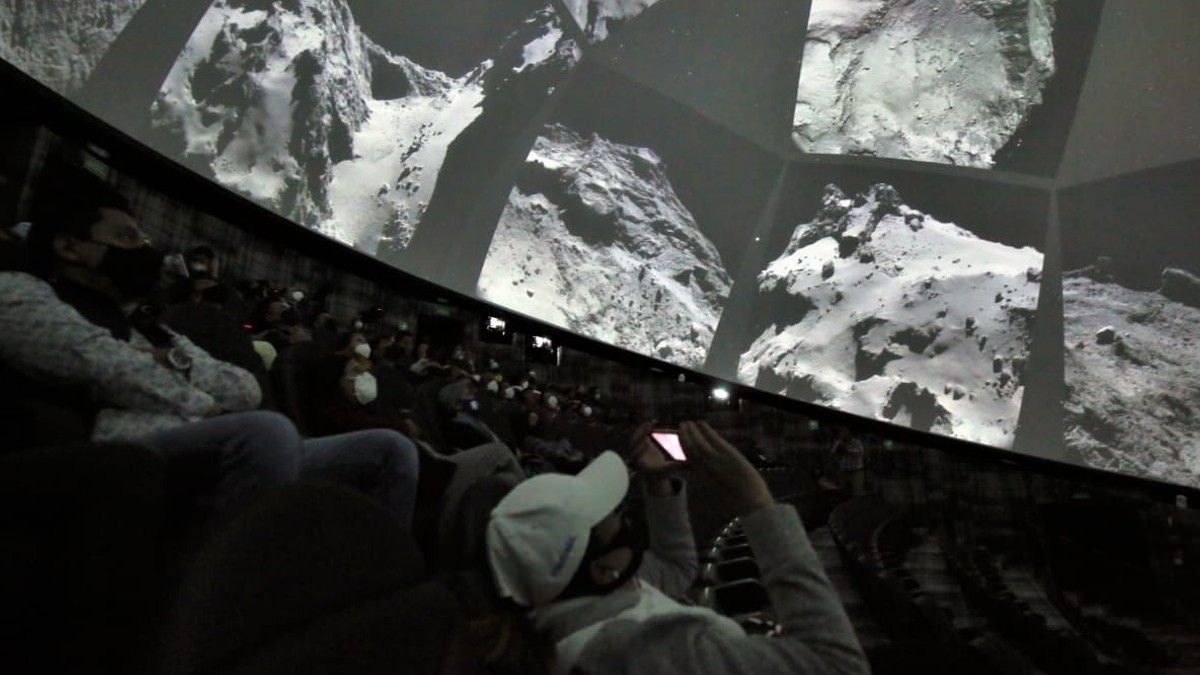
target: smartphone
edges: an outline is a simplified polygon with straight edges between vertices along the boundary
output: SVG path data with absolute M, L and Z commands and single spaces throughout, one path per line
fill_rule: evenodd
M 650 434 L 653 441 L 672 459 L 676 461 L 683 462 L 687 462 L 687 457 L 679 437 L 678 431 L 669 429 L 661 429 L 657 430 L 653 430 Z

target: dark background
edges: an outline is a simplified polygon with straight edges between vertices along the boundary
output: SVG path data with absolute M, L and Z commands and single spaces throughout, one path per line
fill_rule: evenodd
M 1145 171 L 1065 190 L 1060 195 L 1060 215 L 1063 231 L 1063 250 L 1064 270 L 1069 271 L 1093 264 L 1099 256 L 1111 256 L 1118 281 L 1137 290 L 1157 290 L 1161 273 L 1165 267 L 1179 267 L 1200 275 L 1200 161 L 1191 161 Z
M 357 22 L 369 37 L 394 53 L 403 55 L 424 66 L 458 77 L 493 55 L 500 42 L 518 27 L 529 14 L 549 4 L 548 0 L 397 0 L 382 2 L 378 0 L 346 0 Z

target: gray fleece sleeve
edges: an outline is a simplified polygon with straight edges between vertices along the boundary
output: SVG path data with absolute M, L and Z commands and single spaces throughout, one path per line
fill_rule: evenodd
M 698 560 L 694 537 L 689 518 L 684 484 L 680 481 L 672 479 L 673 493 L 668 496 L 645 495 L 645 513 L 649 535 L 649 546 L 638 572 L 638 577 L 654 586 L 670 597 L 680 599 L 694 582 L 698 572 Z

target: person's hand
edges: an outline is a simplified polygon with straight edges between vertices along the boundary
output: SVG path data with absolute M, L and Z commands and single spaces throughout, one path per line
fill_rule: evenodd
M 161 366 L 169 369 L 174 370 L 168 359 L 168 354 L 171 348 L 172 347 L 159 347 L 161 348 L 146 349 L 142 350 L 152 355 L 155 361 Z
M 740 517 L 774 505 L 774 499 L 761 475 L 740 452 L 724 439 L 705 422 L 684 422 L 680 427 L 681 440 L 692 463 L 711 478 L 721 489 L 736 515 Z
M 628 446 L 630 450 L 628 463 L 637 473 L 645 478 L 647 492 L 654 496 L 668 496 L 673 492 L 669 478 L 684 467 L 682 463 L 668 460 L 649 435 L 655 423 L 647 422 L 638 426 L 630 435 Z

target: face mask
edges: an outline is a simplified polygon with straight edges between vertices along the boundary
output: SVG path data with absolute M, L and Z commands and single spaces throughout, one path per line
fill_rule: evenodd
M 291 297 L 295 302 L 299 302 L 303 300 L 305 296 L 303 292 L 299 291 L 293 292 Z
M 516 389 L 515 387 L 507 387 L 504 392 L 504 399 L 510 400 L 515 397 Z
M 358 375 L 354 378 L 354 390 L 355 398 L 359 404 L 366 405 L 377 399 L 377 382 L 374 376 L 370 372 L 365 372 Z
M 553 410 L 558 410 L 558 400 L 556 396 L 550 396 L 547 400 L 547 407 Z
M 463 411 L 470 415 L 477 416 L 480 412 L 480 405 L 479 401 L 475 399 L 470 399 L 472 400 L 465 401 L 463 405 Z
M 165 256 L 160 250 L 149 245 L 128 249 L 102 243 L 96 241 L 107 248 L 96 271 L 109 279 L 120 293 L 129 298 L 143 298 L 150 294 L 160 282 Z
M 648 546 L 648 532 L 644 525 L 636 524 L 626 515 L 621 522 L 621 528 L 608 543 L 602 545 L 590 540 L 579 569 L 558 599 L 565 599 L 592 595 L 596 596 L 608 594 L 624 585 L 637 574 Z M 610 580 L 598 584 L 593 580 L 589 568 L 594 560 L 620 548 L 629 548 L 633 554 L 629 565 L 616 576 Z
M 362 328 L 363 326 L 363 322 L 359 320 L 357 320 L 353 322 L 353 327 L 357 330 Z
M 354 348 L 354 352 L 359 356 L 365 359 L 369 359 L 372 352 L 370 344 L 366 343 L 361 343 Z
M 474 374 L 471 379 L 478 384 L 481 380 L 481 375 L 479 374 Z
M 498 393 L 499 389 L 499 384 L 494 380 L 487 382 L 486 388 L 488 392 L 493 394 Z M 507 390 L 506 392 L 506 397 L 509 397 Z
M 592 407 L 584 405 L 581 410 L 582 415 L 586 418 L 590 417 L 593 412 Z

